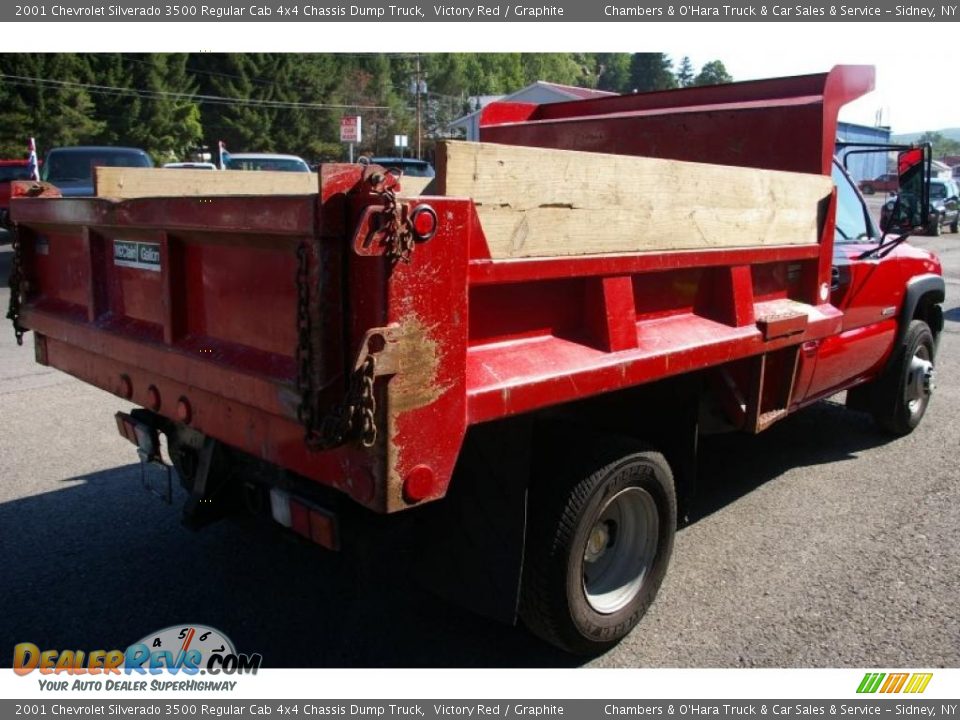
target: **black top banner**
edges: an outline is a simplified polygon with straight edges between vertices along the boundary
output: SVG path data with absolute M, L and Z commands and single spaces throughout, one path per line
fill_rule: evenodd
M 270 21 L 283 22 L 541 22 L 545 21 L 598 22 L 756 21 L 760 22 L 851 21 L 883 21 L 952 22 L 958 20 L 958 5 L 925 2 L 905 4 L 890 0 L 854 0 L 842 3 L 807 2 L 759 3 L 687 3 L 668 0 L 647 0 L 642 3 L 621 2 L 595 3 L 571 0 L 536 2 L 479 3 L 471 0 L 435 0 L 431 2 L 389 2 L 385 0 L 363 0 L 353 3 L 324 0 L 262 0 L 251 2 L 224 0 L 179 0 L 174 4 L 148 2 L 143 0 L 60 0 L 58 1 L 0 5 L 0 22 L 103 22 L 132 21 L 191 22 L 215 21 L 256 22 Z

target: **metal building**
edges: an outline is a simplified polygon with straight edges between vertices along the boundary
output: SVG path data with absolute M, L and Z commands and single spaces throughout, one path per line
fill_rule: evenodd
M 888 171 L 888 154 L 878 152 L 866 154 L 854 154 L 848 158 L 846 165 L 854 181 L 858 182 L 864 180 L 873 179 Z M 889 143 L 891 135 L 890 128 L 885 126 L 875 127 L 843 122 L 839 122 L 837 128 L 837 142 Z M 843 162 L 843 152 L 838 149 L 838 155 Z

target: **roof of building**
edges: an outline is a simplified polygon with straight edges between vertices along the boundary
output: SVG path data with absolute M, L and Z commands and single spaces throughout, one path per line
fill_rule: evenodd
M 614 95 L 618 94 L 612 92 L 590 88 L 586 88 L 542 81 L 538 81 L 534 84 L 553 89 L 561 93 L 569 95 L 576 99 L 589 99 Z

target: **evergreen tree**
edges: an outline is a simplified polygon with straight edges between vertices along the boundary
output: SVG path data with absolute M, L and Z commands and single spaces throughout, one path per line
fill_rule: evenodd
M 733 78 L 729 74 L 721 61 L 715 60 L 705 64 L 694 80 L 693 84 L 699 86 L 723 84 L 733 82 Z
M 187 56 L 183 54 L 156 53 L 141 55 L 98 54 L 86 56 L 92 83 L 98 86 L 95 97 L 96 114 L 105 124 L 95 141 L 109 145 L 129 145 L 143 148 L 159 163 L 183 159 L 196 144 L 201 136 L 199 106 L 190 96 L 196 91 L 196 85 L 186 68 Z
M 695 79 L 693 66 L 689 56 L 683 56 L 679 67 L 676 74 L 677 83 L 679 87 L 688 87 L 692 85 Z
M 520 55 L 524 75 L 523 86 L 539 81 L 543 81 L 572 86 L 590 87 L 596 85 L 596 80 L 593 69 L 582 54 L 558 53 L 529 53 Z
M 9 157 L 25 157 L 28 137 L 36 137 L 40 157 L 50 147 L 90 142 L 101 132 L 106 123 L 95 118 L 94 107 L 89 88 L 85 87 L 86 68 L 84 58 L 75 54 L 0 54 L 0 152 Z
M 96 117 L 104 122 L 104 127 L 94 140 L 99 144 L 124 146 L 132 144 L 130 129 L 142 114 L 141 98 L 134 92 L 136 88 L 132 69 L 134 64 L 118 53 L 88 55 L 88 83 L 103 86 L 102 90 L 93 95 Z M 118 88 L 110 91 L 106 88 Z M 119 89 L 130 89 L 126 92 Z
M 598 77 L 597 88 L 618 93 L 628 93 L 632 91 L 631 82 L 631 56 L 626 53 L 602 53 L 595 56 Z
M 667 55 L 660 53 L 634 53 L 631 59 L 630 77 L 633 91 L 642 92 L 670 89 L 677 87 L 677 79 L 672 72 L 672 62 Z
M 276 111 L 268 106 L 255 101 L 273 100 L 270 56 L 265 54 L 240 53 L 232 54 L 191 56 L 191 64 L 200 61 L 202 73 L 194 72 L 200 94 L 234 99 L 234 102 L 204 100 L 201 110 L 201 119 L 209 147 L 216 148 L 218 141 L 224 141 L 229 149 L 235 152 L 249 152 L 268 151 L 272 148 L 271 132 Z

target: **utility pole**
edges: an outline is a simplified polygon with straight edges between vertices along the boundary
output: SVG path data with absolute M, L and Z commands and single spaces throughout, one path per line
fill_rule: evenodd
M 416 55 L 416 154 L 417 159 L 422 159 L 421 146 L 421 56 L 419 52 Z

